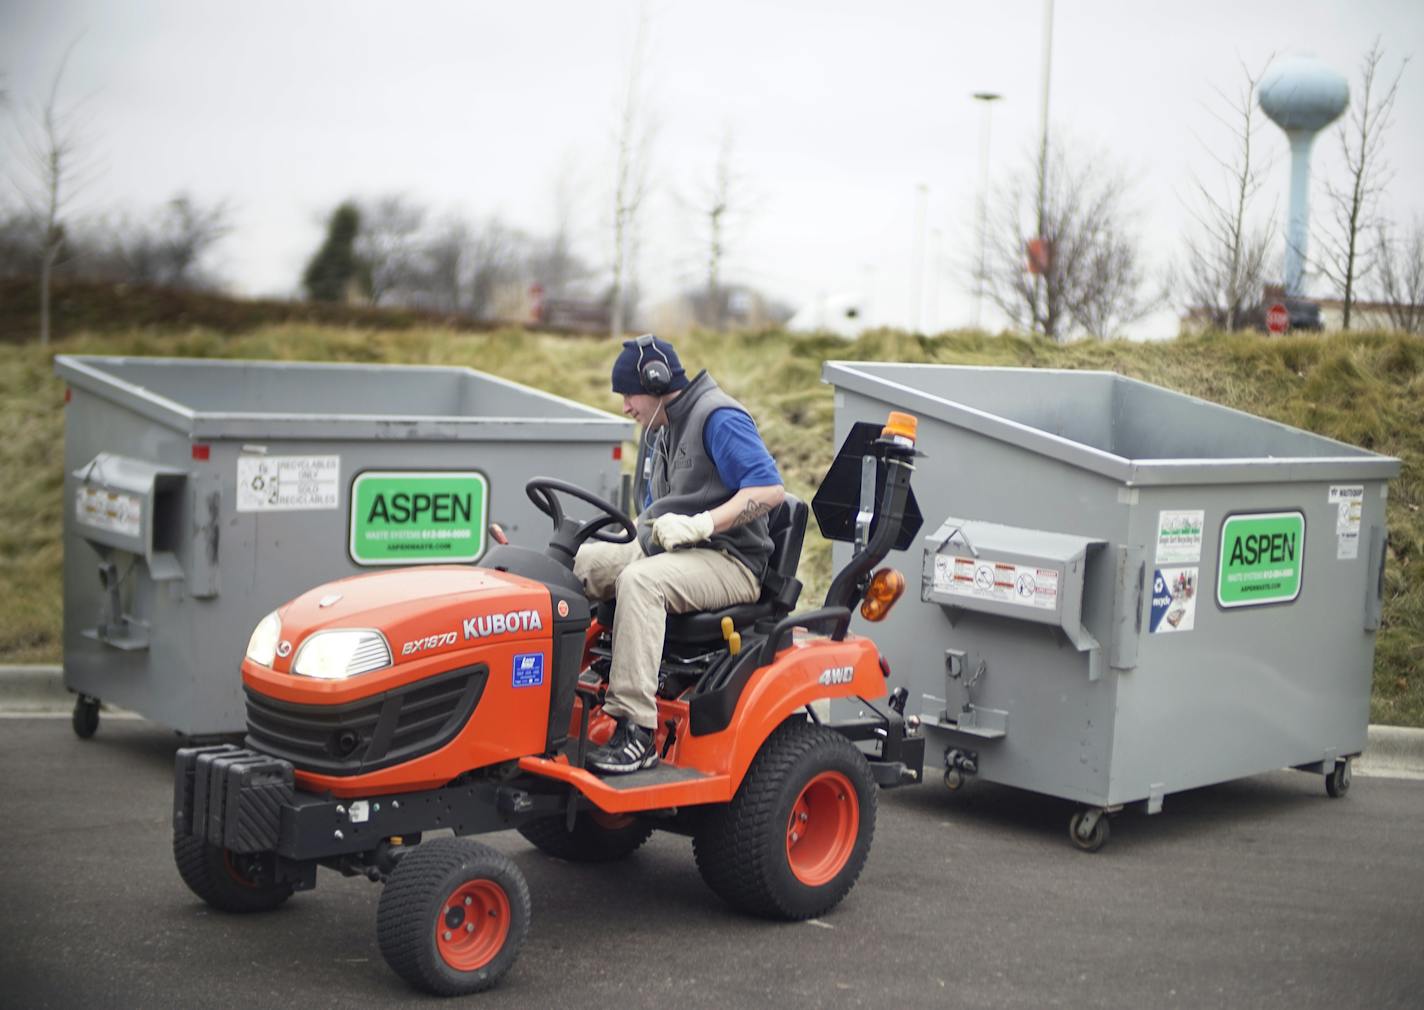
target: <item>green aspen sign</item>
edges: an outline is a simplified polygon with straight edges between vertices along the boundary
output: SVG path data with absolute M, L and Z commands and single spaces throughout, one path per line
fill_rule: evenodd
M 401 565 L 472 562 L 484 554 L 489 483 L 482 474 L 472 471 L 366 471 L 355 477 L 350 500 L 349 547 L 351 559 L 360 565 Z
M 1235 515 L 1228 517 L 1222 527 L 1218 578 L 1217 601 L 1222 608 L 1246 607 L 1294 601 L 1300 593 L 1305 542 L 1305 517 L 1300 511 Z

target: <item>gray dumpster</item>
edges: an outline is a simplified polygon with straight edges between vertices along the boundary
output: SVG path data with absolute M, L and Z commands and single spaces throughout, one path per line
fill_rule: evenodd
M 475 562 L 485 550 L 488 521 L 498 521 L 516 543 L 542 547 L 551 525 L 525 498 L 524 481 L 536 475 L 556 475 L 616 501 L 620 489 L 620 443 L 633 435 L 631 422 L 558 397 L 465 368 L 59 356 L 54 369 L 70 385 L 65 427 L 64 540 L 64 676 L 70 690 L 128 708 L 189 735 L 218 734 L 244 728 L 244 706 L 238 669 L 249 635 L 263 615 L 316 583 L 390 565 Z
M 1361 752 L 1366 739 L 1375 634 L 1380 622 L 1387 480 L 1399 473 L 1399 461 L 1111 373 L 870 363 L 830 362 L 822 377 L 834 386 L 836 440 L 856 421 L 876 421 L 892 408 L 918 415 L 921 460 L 913 485 L 925 518 L 920 544 L 897 562 L 914 586 L 881 626 L 863 626 L 888 656 L 894 682 L 907 686 L 927 739 L 926 761 L 943 762 L 951 789 L 971 775 L 1083 803 L 1074 825 L 1084 848 L 1101 844 L 1102 812 L 1140 801 L 1154 814 L 1170 793 L 1287 766 L 1323 771 L 1333 794 L 1348 786 L 1348 758 Z

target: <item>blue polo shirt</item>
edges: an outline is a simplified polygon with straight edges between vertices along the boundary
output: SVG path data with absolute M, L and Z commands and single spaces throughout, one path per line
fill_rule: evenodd
M 704 448 L 716 468 L 722 484 L 734 492 L 742 488 L 779 485 L 783 483 L 779 470 L 761 438 L 752 418 L 744 412 L 730 407 L 725 407 L 712 412 L 703 429 Z M 652 501 L 650 486 L 645 492 L 642 508 L 648 507 Z

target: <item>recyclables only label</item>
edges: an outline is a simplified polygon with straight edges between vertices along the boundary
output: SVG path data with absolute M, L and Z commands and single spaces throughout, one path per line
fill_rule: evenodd
M 352 560 L 361 565 L 400 565 L 472 562 L 484 554 L 489 485 L 481 473 L 470 471 L 389 472 L 367 471 L 356 476 L 351 497 L 349 550 Z
M 1222 528 L 1217 595 L 1218 604 L 1225 608 L 1246 607 L 1294 601 L 1300 593 L 1305 542 L 1305 517 L 1300 511 L 1237 515 L 1228 517 Z
M 240 512 L 295 511 L 336 509 L 339 504 L 340 457 L 336 455 L 318 456 L 273 456 L 243 455 L 237 459 L 236 493 L 236 509 Z

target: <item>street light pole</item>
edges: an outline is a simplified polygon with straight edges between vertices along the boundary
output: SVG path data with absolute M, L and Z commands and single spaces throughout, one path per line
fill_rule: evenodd
M 983 91 L 972 94 L 973 99 L 981 103 L 980 172 L 978 211 L 979 250 L 974 319 L 974 326 L 977 330 L 981 325 L 982 303 L 985 289 L 987 269 L 987 215 L 989 152 L 990 148 L 992 103 L 1001 99 L 1002 95 L 994 92 Z
M 1046 187 L 1048 168 L 1049 108 L 1053 22 L 1053 0 L 1045 0 L 1045 13 L 1043 55 L 1042 133 L 1038 177 L 1037 224 L 1035 239 L 1044 244 L 1047 262 L 1051 262 L 1052 251 L 1045 234 L 1046 216 Z M 1034 273 L 1034 311 L 1037 316 L 1040 311 L 1040 293 L 1043 279 L 1041 270 Z M 1047 332 L 1047 313 L 1043 312 L 1040 322 L 1045 333 Z
M 925 263 L 925 229 L 927 216 L 928 184 L 921 183 L 916 186 L 916 205 L 911 257 L 912 261 L 911 271 L 910 314 L 913 330 L 918 333 L 923 331 L 923 286 Z

